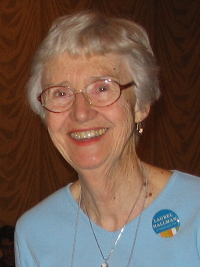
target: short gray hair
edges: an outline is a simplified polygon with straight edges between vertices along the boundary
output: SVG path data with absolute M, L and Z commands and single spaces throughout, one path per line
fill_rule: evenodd
M 151 104 L 159 98 L 160 94 L 158 79 L 158 67 L 150 45 L 146 31 L 138 24 L 130 20 L 122 18 L 109 17 L 103 14 L 95 12 L 85 11 L 75 14 L 62 16 L 54 22 L 48 34 L 36 52 L 33 61 L 31 75 L 28 85 L 28 94 L 29 102 L 34 112 L 44 118 L 44 110 L 40 103 L 37 101 L 37 97 L 42 91 L 41 81 L 44 67 L 48 60 L 55 56 L 66 52 L 70 55 L 76 57 L 83 54 L 87 55 L 89 57 L 93 55 L 104 55 L 107 53 L 114 53 L 124 55 L 128 60 L 130 68 L 132 72 L 133 78 L 136 84 L 135 91 L 138 105 L 140 109 Z

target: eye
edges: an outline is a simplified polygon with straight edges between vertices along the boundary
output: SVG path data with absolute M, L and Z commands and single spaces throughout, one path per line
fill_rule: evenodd
M 103 82 L 96 82 L 95 84 L 94 82 L 90 88 L 90 93 L 95 94 L 93 95 L 98 95 L 102 94 L 100 95 L 107 93 L 109 93 L 111 88 L 110 89 L 110 84 Z
M 61 97 L 66 95 L 66 92 L 63 90 L 58 90 L 54 92 L 54 96 L 57 97 Z
M 87 94 L 91 96 L 89 97 L 96 98 L 107 98 L 111 96 L 112 94 L 117 92 L 118 94 L 118 84 L 116 82 L 109 80 L 104 80 L 106 81 L 99 80 L 101 81 L 96 81 L 90 84 L 86 89 Z M 93 99 L 92 100 L 93 102 Z
M 52 98 L 60 98 L 69 97 L 74 94 L 73 93 L 68 87 L 53 87 L 55 88 L 51 88 L 51 93 L 50 93 Z
M 100 93 L 102 92 L 106 92 L 110 90 L 109 85 L 105 84 L 103 85 L 101 85 L 95 90 Z

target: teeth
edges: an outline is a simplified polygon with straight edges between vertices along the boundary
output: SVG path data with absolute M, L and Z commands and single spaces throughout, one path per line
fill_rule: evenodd
M 103 135 L 107 130 L 107 128 L 101 128 L 103 129 L 95 130 L 88 131 L 78 132 L 72 133 L 70 134 L 72 138 L 73 138 L 77 140 L 81 140 L 86 139 L 97 137 Z

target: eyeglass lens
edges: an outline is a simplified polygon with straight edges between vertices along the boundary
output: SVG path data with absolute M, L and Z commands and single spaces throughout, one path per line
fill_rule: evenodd
M 75 94 L 80 93 L 84 93 L 85 96 L 89 103 L 95 106 L 105 106 L 109 105 L 113 103 L 119 98 L 120 94 L 120 88 L 118 83 L 114 81 L 110 80 L 99 80 L 101 81 L 96 81 L 90 84 L 86 87 L 85 92 L 79 91 L 80 92 L 75 92 L 70 88 L 66 86 L 57 86 L 49 88 L 43 91 L 41 95 L 41 101 L 43 106 L 47 109 L 54 112 L 62 112 L 68 109 L 69 109 L 75 98 Z

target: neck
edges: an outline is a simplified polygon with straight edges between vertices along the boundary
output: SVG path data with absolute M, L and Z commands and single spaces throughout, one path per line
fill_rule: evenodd
M 129 175 L 123 170 L 111 174 L 111 171 L 108 176 L 99 177 L 94 176 L 91 178 L 81 176 L 79 180 L 80 184 L 79 189 L 79 194 L 76 195 L 79 196 L 81 191 L 82 196 L 81 207 L 85 213 L 87 213 L 91 220 L 92 220 L 100 226 L 105 229 L 109 231 L 115 231 L 123 227 L 124 224 L 127 223 L 136 217 L 142 210 L 143 203 L 145 191 L 144 180 L 144 172 L 142 167 L 141 162 L 137 161 L 136 164 L 131 166 L 131 171 Z M 130 166 L 126 169 L 130 170 Z M 130 210 L 134 207 L 132 211 Z

